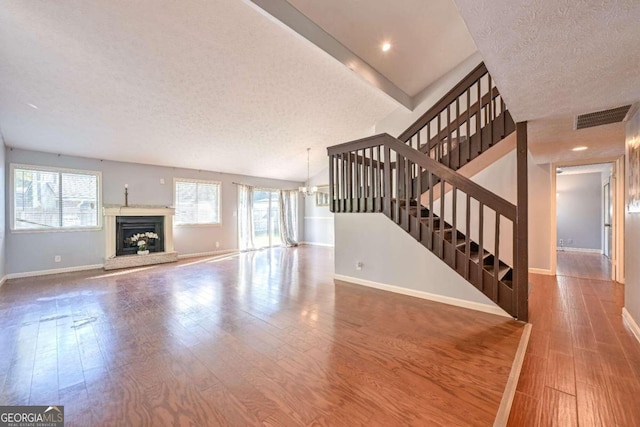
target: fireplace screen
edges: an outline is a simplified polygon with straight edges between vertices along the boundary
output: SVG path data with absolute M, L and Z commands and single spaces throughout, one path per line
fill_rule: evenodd
M 116 219 L 116 256 L 136 254 L 138 250 L 137 245 L 130 242 L 130 238 L 136 234 L 143 234 L 147 232 L 155 232 L 159 237 L 159 239 L 153 239 L 148 242 L 147 249 L 151 252 L 164 252 L 164 216 L 118 216 Z

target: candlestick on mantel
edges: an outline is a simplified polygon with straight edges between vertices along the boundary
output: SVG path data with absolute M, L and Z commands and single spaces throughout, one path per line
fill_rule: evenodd
M 128 184 L 125 184 L 125 202 L 124 206 L 127 207 L 128 207 Z

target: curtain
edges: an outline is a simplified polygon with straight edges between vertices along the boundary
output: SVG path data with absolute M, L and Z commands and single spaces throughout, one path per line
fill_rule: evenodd
M 238 185 L 238 244 L 240 251 L 246 251 L 255 249 L 254 240 L 253 205 L 253 197 L 254 187 L 245 185 Z
M 298 214 L 298 191 L 292 190 L 281 190 L 280 193 L 279 204 L 280 202 L 279 211 L 280 213 L 279 224 L 281 240 L 285 246 L 289 247 L 298 245 L 297 236 Z

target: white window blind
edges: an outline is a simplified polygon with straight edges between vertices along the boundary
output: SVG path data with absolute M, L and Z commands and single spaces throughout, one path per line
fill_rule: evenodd
M 220 224 L 220 183 L 213 181 L 204 181 L 196 180 L 176 179 L 175 184 L 175 222 L 177 225 L 198 224 Z
M 13 166 L 13 220 L 12 224 L 14 230 L 45 230 L 85 228 L 95 228 L 99 226 L 98 208 L 99 202 L 99 172 L 73 171 L 49 168 L 42 168 L 27 166 Z

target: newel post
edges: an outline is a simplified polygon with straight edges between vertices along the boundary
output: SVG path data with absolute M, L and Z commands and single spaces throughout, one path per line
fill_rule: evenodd
M 528 321 L 528 170 L 527 163 L 528 159 L 527 138 L 527 122 L 520 122 L 516 124 L 517 144 L 516 148 L 517 162 L 517 200 L 515 254 L 516 290 L 515 288 L 518 320 Z

